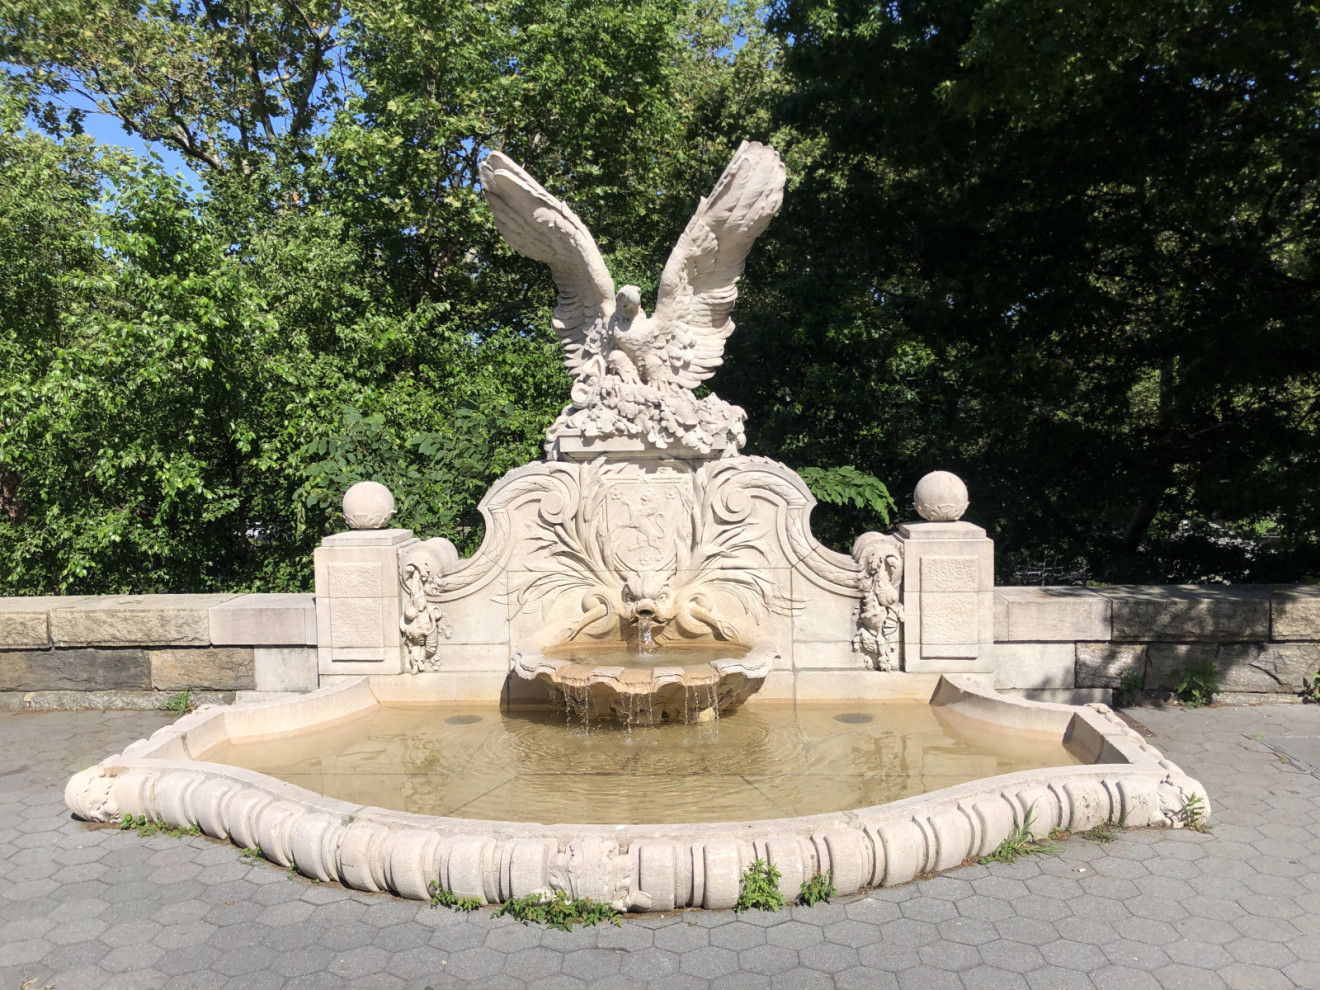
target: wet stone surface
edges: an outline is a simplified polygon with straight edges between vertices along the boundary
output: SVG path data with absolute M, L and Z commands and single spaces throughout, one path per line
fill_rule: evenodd
M 479 912 L 469 916 L 406 901 L 288 879 L 277 866 L 243 861 L 239 849 L 204 837 L 149 837 L 74 821 L 62 802 L 66 777 L 166 723 L 167 716 L 149 712 L 0 714 L 0 987 L 114 988 L 445 988 L 449 987 L 622 988 L 1019 988 L 1023 990 L 1320 987 L 1320 943 L 1314 931 L 1320 908 L 1320 779 L 1303 761 L 1320 740 L 1320 706 L 1271 707 L 1132 711 L 1162 751 L 1207 786 L 1214 803 L 1213 832 L 1123 831 L 1107 844 L 1072 836 L 1053 855 L 960 869 L 926 881 L 777 913 L 699 912 L 629 919 L 622 926 L 550 932 Z

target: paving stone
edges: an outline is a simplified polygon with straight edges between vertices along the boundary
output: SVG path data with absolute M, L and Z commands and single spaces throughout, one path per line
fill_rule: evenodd
M 558 974 L 564 966 L 565 957 L 561 953 L 539 946 L 516 949 L 506 953 L 503 970 L 504 975 L 528 981 L 538 981 L 547 976 Z
M 738 954 L 732 950 L 712 945 L 684 953 L 680 967 L 683 972 L 709 980 L 736 971 L 738 967 Z M 799 953 L 800 961 L 803 955 Z
M 917 953 L 923 965 L 932 968 L 955 973 L 982 965 L 981 955 L 975 946 L 941 941 L 919 948 Z
M 1280 970 L 1267 967 L 1235 963 L 1222 969 L 1218 975 L 1233 990 L 1289 990 L 1293 985 L 1291 980 Z
M 1024 975 L 1030 990 L 1094 990 L 1095 985 L 1087 974 L 1082 972 L 1050 966 L 1045 966 Z
M 858 958 L 862 965 L 881 971 L 896 973 L 922 965 L 917 948 L 884 942 L 879 942 L 858 948 Z
M 823 930 L 817 927 L 799 922 L 795 922 L 767 930 L 767 943 L 791 949 L 798 949 L 819 942 L 823 937 Z
M 993 967 L 985 966 L 963 972 L 960 977 L 964 990 L 1030 990 L 1023 975 Z
M 620 971 L 623 953 L 618 950 L 604 950 L 589 948 L 562 955 L 562 971 L 567 975 L 581 979 L 590 983 L 614 975 Z
M 310 944 L 289 950 L 278 950 L 275 960 L 271 965 L 271 970 L 288 978 L 325 972 L 335 957 L 335 952 L 320 946 Z
M 710 939 L 712 946 L 739 951 L 766 943 L 767 937 L 764 929 L 756 926 L 731 924 L 728 924 L 711 929 Z M 827 939 L 829 930 L 851 923 L 845 921 L 826 926 Z M 866 926 L 858 926 L 868 933 L 873 930 Z
M 897 974 L 897 980 L 900 990 L 946 990 L 949 986 L 959 985 L 958 974 L 945 970 L 925 965 L 921 965 L 903 970 Z
M 747 972 L 735 972 L 714 979 L 711 983 L 711 990 L 761 990 L 774 986 L 771 978 L 763 975 Z
M 936 927 L 943 941 L 974 946 L 984 944 L 1000 937 L 997 929 L 993 923 L 977 919 L 960 918 L 941 923 Z
M 1059 855 L 959 869 L 928 881 L 846 897 L 811 909 L 744 913 L 688 911 L 664 917 L 627 918 L 623 927 L 554 932 L 479 913 L 467 916 L 389 897 L 288 880 L 276 866 L 241 863 L 237 848 L 202 838 L 149 838 L 71 821 L 59 793 L 66 774 L 165 723 L 156 713 L 88 712 L 0 717 L 0 749 L 21 766 L 46 769 L 0 778 L 0 793 L 13 810 L 0 835 L 0 945 L 33 961 L 30 974 L 0 960 L 0 986 L 17 985 L 30 976 L 68 987 L 382 988 L 528 987 L 538 990 L 582 990 L 592 987 L 877 988 L 930 985 L 945 990 L 1111 990 L 1320 987 L 1320 949 L 1310 923 L 1320 908 L 1320 879 L 1311 869 L 1320 851 L 1320 778 L 1298 772 L 1254 737 L 1320 736 L 1320 710 L 1298 706 L 1286 709 L 1136 710 L 1168 756 L 1204 781 L 1215 805 L 1213 835 L 1135 829 L 1104 845 L 1075 837 L 1060 843 Z
M 830 975 L 810 970 L 796 970 L 789 974 L 781 974 L 772 978 L 771 985 L 774 990 L 819 990 L 834 990 L 834 981 Z
M 647 982 L 667 977 L 678 972 L 681 957 L 676 953 L 653 948 L 645 948 L 628 952 L 621 964 L 621 974 L 631 978 Z M 741 967 L 751 970 L 744 961 Z M 796 957 L 790 965 L 796 965 Z
M 483 947 L 474 947 L 456 952 L 448 961 L 446 972 L 449 977 L 470 981 L 483 981 L 499 973 L 503 965 L 504 956 L 500 953 Z M 386 968 L 383 962 L 378 968 Z
M 739 964 L 741 968 L 755 972 L 771 975 L 796 969 L 800 965 L 798 955 L 795 949 L 773 944 L 765 944 L 739 953 Z

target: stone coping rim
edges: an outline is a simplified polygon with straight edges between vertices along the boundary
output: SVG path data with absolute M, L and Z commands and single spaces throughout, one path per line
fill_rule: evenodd
M 380 702 L 365 676 L 295 699 L 231 708 L 208 706 L 74 776 L 66 787 L 66 804 L 85 820 L 116 821 L 124 814 L 143 815 L 178 826 L 198 825 L 210 836 L 260 848 L 268 859 L 318 879 L 421 899 L 430 898 L 429 883 L 490 903 L 557 889 L 635 911 L 731 907 L 739 894 L 741 874 L 754 858 L 766 859 L 782 870 L 781 890 L 795 895 L 799 882 L 829 869 L 839 893 L 900 883 L 986 855 L 1032 812 L 1041 836 L 1056 827 L 1080 830 L 1105 821 L 1181 828 L 1196 794 L 1202 814 L 1210 811 L 1205 789 L 1164 758 L 1101 704 L 1082 708 L 1009 698 L 959 678 L 942 677 L 930 701 L 982 722 L 1011 718 L 1029 731 L 1057 731 L 1080 741 L 1106 762 L 1022 771 L 975 780 L 878 806 L 798 817 L 737 822 L 651 825 L 555 825 L 430 816 L 359 805 L 327 797 L 250 770 L 190 759 L 190 751 L 203 752 L 247 723 L 254 726 L 283 710 L 303 727 L 354 714 Z

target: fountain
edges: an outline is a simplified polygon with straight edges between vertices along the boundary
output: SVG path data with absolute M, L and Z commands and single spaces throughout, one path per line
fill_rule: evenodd
M 745 142 L 688 224 L 662 273 L 654 311 L 647 316 L 637 286 L 615 287 L 585 224 L 505 155 L 492 153 L 482 167 L 483 186 L 502 234 L 515 249 L 549 265 L 560 291 L 554 322 L 573 380 L 569 403 L 546 434 L 546 459 L 509 471 L 483 498 L 484 543 L 464 560 L 450 542 L 388 527 L 394 503 L 385 487 L 365 482 L 345 494 L 346 532 L 326 537 L 315 559 L 320 689 L 306 696 L 230 708 L 205 708 L 75 775 L 65 791 L 69 807 L 90 821 L 140 814 L 230 840 L 318 879 L 426 899 L 431 885 L 487 902 L 560 891 L 636 910 L 733 906 L 743 872 L 755 858 L 775 864 L 790 897 L 813 874 L 829 872 L 841 894 L 945 869 L 989 852 L 1020 822 L 1078 830 L 1109 820 L 1176 827 L 1205 810 L 1204 791 L 1102 706 L 1075 707 L 1008 699 L 993 692 L 993 543 L 963 516 L 969 500 L 960 479 L 941 471 L 924 478 L 914 496 L 922 521 L 860 536 L 849 556 L 822 547 L 810 534 L 811 493 L 789 467 L 742 453 L 744 412 L 712 394 L 693 393 L 719 366 L 745 256 L 780 204 L 785 170 L 773 149 Z

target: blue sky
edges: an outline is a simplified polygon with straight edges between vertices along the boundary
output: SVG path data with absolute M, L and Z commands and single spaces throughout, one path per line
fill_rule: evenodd
M 64 101 L 71 107 L 85 110 L 84 131 L 99 143 L 124 147 L 144 158 L 152 152 L 159 156 L 168 171 L 179 173 L 195 194 L 203 187 L 200 178 L 182 155 L 163 143 L 148 144 L 138 136 L 127 131 L 117 118 L 99 111 L 88 101 L 75 93 L 67 93 Z

